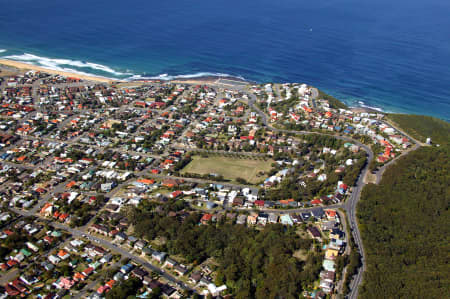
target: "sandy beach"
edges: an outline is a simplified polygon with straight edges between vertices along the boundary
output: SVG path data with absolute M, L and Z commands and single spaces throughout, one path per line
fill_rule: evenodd
M 5 66 L 12 67 L 22 70 L 31 70 L 45 72 L 51 74 L 57 74 L 68 77 L 74 77 L 89 81 L 103 82 L 106 83 L 117 82 L 117 80 L 113 80 L 109 78 L 91 75 L 86 75 L 75 73 L 68 72 L 64 71 L 54 70 L 25 63 L 11 60 L 4 59 L 0 59 L 0 64 Z
M 75 72 L 70 72 L 58 70 L 54 70 L 22 62 L 4 59 L 0 59 L 0 68 L 3 64 L 3 66 L 11 67 L 16 69 L 25 71 L 32 70 L 44 72 L 52 74 L 56 74 L 68 77 L 74 77 L 82 79 L 87 81 L 91 81 L 107 83 L 118 82 L 126 83 L 127 81 L 121 80 L 112 80 L 114 79 L 99 76 L 91 75 L 80 74 Z M 201 84 L 199 85 L 217 84 L 220 79 L 230 80 L 237 82 L 246 82 L 242 80 L 236 78 L 230 77 L 226 77 L 204 76 L 206 77 L 191 78 L 171 80 L 162 80 L 162 82 L 178 83 L 187 84 Z M 153 80 L 137 80 L 128 82 L 130 84 L 144 84 L 150 81 L 155 81 Z

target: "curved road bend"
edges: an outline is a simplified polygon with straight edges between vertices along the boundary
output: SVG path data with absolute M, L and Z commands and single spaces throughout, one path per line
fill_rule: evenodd
M 370 147 L 350 137 L 323 133 L 303 131 L 282 130 L 274 128 L 268 123 L 266 114 L 254 105 L 256 101 L 256 96 L 252 92 L 248 101 L 249 106 L 259 114 L 262 120 L 264 125 L 275 131 L 298 134 L 315 134 L 332 136 L 338 139 L 354 143 L 364 150 L 368 156 L 367 162 L 360 174 L 351 194 L 349 199 L 343 204 L 343 206 L 349 217 L 348 222 L 352 234 L 361 256 L 362 268 L 361 266 L 350 284 L 350 291 L 346 298 L 355 299 L 358 297 L 358 290 L 363 278 L 363 274 L 366 269 L 365 255 L 362 240 L 357 222 L 356 213 L 356 207 L 361 196 L 361 192 L 365 184 L 364 179 L 369 169 L 369 166 L 374 157 L 373 152 Z M 414 147 L 405 151 L 379 169 L 376 174 L 377 178 L 377 184 L 379 183 L 383 174 L 387 167 L 395 163 L 397 159 L 417 149 L 423 144 L 410 136 L 396 126 L 391 123 L 388 124 L 392 126 L 415 143 Z M 317 91 L 314 96 L 317 97 Z
M 358 292 L 358 287 L 362 281 L 362 275 L 366 268 L 364 251 L 362 242 L 356 219 L 356 205 L 360 198 L 361 192 L 364 185 L 363 179 L 367 173 L 369 165 L 374 156 L 372 150 L 367 146 L 358 141 L 346 136 L 335 135 L 317 132 L 305 131 L 286 130 L 274 128 L 268 123 L 266 114 L 254 105 L 256 97 L 253 93 L 249 93 L 250 97 L 248 101 L 249 106 L 259 114 L 262 120 L 264 125 L 274 131 L 287 133 L 307 135 L 308 134 L 316 134 L 330 136 L 345 141 L 351 142 L 362 148 L 366 153 L 368 157 L 367 163 L 362 170 L 354 187 L 349 199 L 343 204 L 334 205 L 329 207 L 343 207 L 349 216 L 348 224 L 351 230 L 362 259 L 362 266 L 350 284 L 350 293 L 346 296 L 353 299 L 357 298 Z M 183 288 L 188 290 L 192 290 L 191 288 L 165 272 L 142 259 L 133 255 L 121 248 L 105 240 L 89 235 L 90 239 L 108 248 L 118 252 L 150 269 L 164 277 L 169 281 L 177 284 Z M 83 231 L 70 228 L 57 222 L 52 222 L 53 226 L 69 231 L 75 236 L 81 237 L 85 234 Z M 404 153 L 388 163 L 379 170 L 377 174 L 377 182 L 378 182 L 386 167 L 395 161 L 399 157 L 408 152 Z M 36 216 L 28 212 L 20 211 L 14 211 L 24 216 Z M 245 91 L 245 87 L 239 86 L 233 88 L 239 91 Z M 294 209 L 286 211 L 292 212 L 309 210 L 308 209 Z M 417 149 L 420 145 L 416 143 L 415 147 L 409 151 Z M 403 134 L 409 137 L 407 134 Z
M 329 136 L 356 144 L 366 152 L 367 156 L 367 161 L 359 176 L 357 181 L 349 198 L 343 205 L 344 208 L 349 218 L 348 223 L 354 239 L 361 256 L 362 266 L 354 277 L 350 285 L 350 291 L 346 298 L 356 299 L 358 295 L 358 288 L 362 281 L 362 275 L 366 268 L 365 257 L 362 240 L 360 234 L 357 223 L 356 214 L 356 206 L 360 198 L 361 192 L 365 184 L 364 182 L 364 178 L 367 173 L 370 164 L 374 157 L 374 155 L 370 147 L 350 137 L 316 132 L 304 131 L 286 130 L 274 128 L 268 123 L 266 114 L 254 105 L 256 100 L 256 96 L 250 92 L 250 97 L 247 104 L 260 115 L 264 125 L 274 131 L 281 132 L 306 135 L 307 134 L 316 134 Z

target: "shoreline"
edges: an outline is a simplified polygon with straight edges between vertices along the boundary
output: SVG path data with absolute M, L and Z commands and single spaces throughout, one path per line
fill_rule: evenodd
M 76 72 L 71 72 L 59 70 L 53 70 L 49 68 L 42 67 L 31 64 L 2 58 L 0 61 L 0 65 L 14 68 L 20 70 L 24 70 L 28 71 L 30 70 L 44 72 L 51 74 L 61 75 L 67 77 L 73 77 L 81 79 L 88 81 L 93 81 L 105 83 L 121 82 L 123 80 L 117 80 L 110 78 L 103 77 L 99 76 L 91 75 L 80 74 Z
M 349 107 L 349 111 L 350 110 L 353 112 L 359 113 L 363 112 L 370 113 L 377 113 L 386 114 L 388 113 L 384 111 L 380 111 L 372 108 L 364 107 L 360 107 L 354 106 L 356 107 Z
M 61 70 L 56 70 L 49 68 L 34 65 L 34 64 L 16 61 L 8 59 L 0 58 L 0 68 L 2 67 L 13 68 L 18 70 L 27 71 L 31 70 L 36 71 L 45 72 L 50 74 L 61 75 L 67 77 L 73 77 L 89 81 L 99 82 L 111 84 L 114 83 L 124 83 L 133 84 L 131 83 L 142 84 L 148 82 L 161 82 L 185 84 L 216 84 L 220 80 L 227 80 L 242 84 L 248 84 L 253 83 L 242 79 L 231 76 L 207 76 L 192 78 L 180 78 L 171 80 L 157 79 L 146 79 L 130 80 L 110 78 L 101 76 L 85 74 L 81 74 L 77 72 L 73 72 Z
M 230 76 L 208 76 L 192 78 L 180 78 L 171 80 L 157 79 L 147 79 L 129 80 L 109 78 L 95 75 L 81 74 L 77 72 L 73 72 L 60 70 L 56 70 L 44 67 L 34 65 L 34 64 L 17 61 L 8 59 L 0 58 L 0 69 L 3 68 L 7 71 L 12 71 L 11 68 L 18 71 L 26 71 L 31 70 L 44 72 L 52 74 L 78 78 L 88 81 L 105 83 L 110 84 L 118 83 L 127 84 L 144 84 L 148 82 L 161 82 L 179 84 L 196 84 L 200 85 L 217 84 L 229 85 L 238 84 L 259 84 L 256 82 L 248 81 L 241 78 Z M 376 110 L 372 108 L 353 106 L 348 109 L 354 112 L 381 113 L 385 114 L 389 112 Z M 219 81 L 223 80 L 223 82 Z

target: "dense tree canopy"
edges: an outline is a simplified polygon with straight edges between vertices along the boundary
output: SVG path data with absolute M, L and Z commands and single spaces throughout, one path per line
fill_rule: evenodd
M 106 298 L 109 299 L 121 299 L 126 298 L 129 296 L 135 295 L 138 289 L 142 286 L 142 281 L 137 278 L 131 278 L 129 279 L 124 281 L 124 282 L 114 285 L 114 287 L 107 293 Z
M 431 137 L 433 143 L 442 144 L 450 144 L 450 123 L 430 116 L 417 115 L 397 114 L 389 114 L 388 118 L 398 125 L 413 137 L 425 143 L 427 137 Z
M 215 258 L 218 264 L 216 284 L 226 283 L 236 298 L 296 298 L 297 294 L 316 280 L 321 268 L 323 253 L 311 251 L 304 262 L 292 256 L 294 252 L 301 249 L 309 252 L 313 243 L 312 239 L 303 239 L 295 231 L 294 227 L 288 228 L 279 224 L 266 226 L 260 231 L 240 225 L 233 224 L 222 221 L 208 225 L 198 225 L 201 216 L 195 213 L 183 218 L 166 216 L 141 209 L 134 209 L 132 217 L 136 235 L 150 240 L 158 236 L 168 239 L 163 249 L 172 254 L 180 254 L 190 262 L 197 264 L 211 257 Z
M 361 289 L 361 298 L 446 298 L 450 292 L 450 272 L 448 264 L 448 259 L 450 250 L 449 199 L 450 191 L 449 184 L 450 152 L 448 147 L 434 148 L 427 147 L 419 149 L 402 158 L 393 166 L 386 171 L 380 185 L 369 185 L 364 188 L 361 200 L 358 206 L 358 214 L 365 251 L 367 255 L 367 271 L 364 276 L 364 282 Z

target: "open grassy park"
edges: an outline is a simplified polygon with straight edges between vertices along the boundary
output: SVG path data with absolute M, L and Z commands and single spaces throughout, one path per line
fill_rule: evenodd
M 185 167 L 181 171 L 182 174 L 189 173 L 202 174 L 200 175 L 215 174 L 222 175 L 225 180 L 235 181 L 238 178 L 242 178 L 251 184 L 255 184 L 260 182 L 268 176 L 258 176 L 258 173 L 270 171 L 271 165 L 274 161 L 270 159 L 265 160 L 261 159 L 242 158 L 222 156 L 214 156 L 204 157 L 196 155 L 192 157 L 192 161 Z

